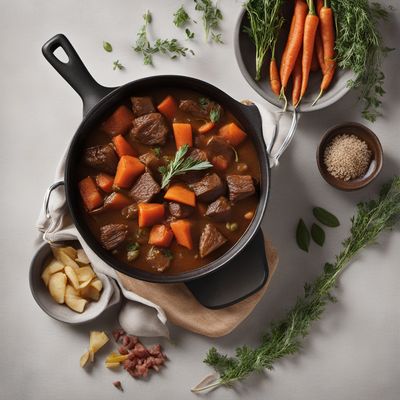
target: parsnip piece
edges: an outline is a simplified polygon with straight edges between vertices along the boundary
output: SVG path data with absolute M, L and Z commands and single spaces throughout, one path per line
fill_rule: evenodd
M 75 290 L 78 290 L 80 286 L 80 285 L 76 272 L 74 272 L 78 270 L 75 270 L 71 267 L 70 266 L 66 266 L 64 270 L 64 271 Z
M 106 344 L 109 340 L 109 339 L 105 332 L 101 331 L 91 331 L 90 334 L 89 347 L 89 351 L 93 351 L 95 353 Z
M 48 286 L 49 280 L 51 275 L 64 269 L 64 265 L 55 259 L 53 258 L 47 265 L 43 271 L 41 277 L 44 282 L 46 286 Z
M 91 286 L 95 288 L 100 292 L 102 290 L 103 286 L 102 281 L 99 279 L 97 278 L 93 280 L 90 285 Z
M 84 282 L 95 277 L 96 276 L 93 270 L 89 265 L 81 267 L 80 268 L 76 270 L 76 272 L 79 282 Z
M 90 285 L 87 286 L 81 289 L 80 288 L 80 292 L 81 296 L 87 299 L 98 301 L 100 297 L 100 292 L 94 287 Z
M 83 312 L 85 307 L 87 303 L 87 300 L 79 296 L 79 292 L 76 291 L 71 285 L 67 285 L 66 287 L 65 294 L 65 304 L 74 311 L 79 312 L 79 313 Z
M 85 265 L 90 264 L 90 261 L 87 256 L 83 249 L 78 249 L 77 251 L 77 255 L 75 259 L 75 261 L 82 265 Z
M 82 368 L 85 367 L 89 360 L 89 351 L 87 351 L 81 356 L 80 361 L 80 365 Z
M 106 362 L 105 365 L 107 368 L 114 369 L 119 367 L 120 365 L 120 363 L 118 362 Z
M 67 276 L 62 272 L 55 272 L 57 273 L 51 275 L 49 279 L 49 281 L 48 288 L 51 296 L 57 303 L 62 304 L 64 303 L 65 291 L 66 293 Z
M 79 269 L 79 265 L 75 262 L 73 258 L 71 258 L 63 249 L 65 248 L 56 247 L 52 247 L 52 251 L 55 258 L 60 262 L 66 266 L 70 266 L 74 269 Z

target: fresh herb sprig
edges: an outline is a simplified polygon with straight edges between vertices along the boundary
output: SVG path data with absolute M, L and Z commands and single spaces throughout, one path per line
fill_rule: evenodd
M 196 392 L 212 389 L 224 385 L 230 385 L 235 382 L 243 379 L 253 372 L 261 372 L 267 369 L 272 371 L 274 363 L 283 357 L 296 353 L 301 347 L 301 338 L 308 334 L 312 322 L 320 318 L 327 304 L 336 300 L 331 291 L 337 284 L 338 278 L 354 256 L 362 249 L 368 245 L 375 242 L 381 232 L 393 228 L 400 218 L 400 177 L 396 176 L 391 182 L 383 186 L 378 199 L 358 204 L 356 215 L 351 219 L 352 223 L 350 235 L 343 243 L 343 249 L 333 263 L 326 263 L 322 274 L 310 284 L 306 284 L 304 288 L 304 296 L 298 298 L 296 303 L 283 320 L 272 325 L 271 329 L 264 336 L 259 347 L 255 348 L 244 346 L 237 349 L 235 358 L 220 354 L 214 347 L 210 349 L 204 362 L 213 367 L 220 374 L 215 380 L 191 389 Z
M 272 49 L 281 28 L 284 22 L 283 18 L 280 14 L 280 9 L 285 0 L 247 0 L 244 6 L 246 10 L 250 24 L 244 28 L 246 32 L 254 43 L 256 51 L 256 70 L 255 79 L 257 80 L 261 79 L 261 71 L 267 52 Z
M 118 60 L 114 60 L 116 61 L 113 61 L 113 70 L 123 70 L 125 68 L 122 63 Z
M 349 86 L 359 90 L 359 94 L 364 106 L 362 113 L 363 117 L 372 122 L 380 115 L 381 99 L 385 92 L 383 88 L 384 80 L 384 74 L 382 70 L 382 63 L 387 54 L 392 50 L 386 46 L 378 27 L 379 23 L 388 19 L 390 13 L 377 2 L 370 2 L 366 0 L 331 0 L 331 5 L 334 12 L 336 24 L 336 34 L 335 49 L 337 53 L 337 61 L 340 68 L 353 70 L 355 78 L 348 82 Z
M 213 167 L 213 165 L 207 161 L 202 161 L 196 160 L 190 157 L 184 158 L 189 148 L 189 146 L 185 144 L 178 149 L 173 160 L 169 162 L 167 166 L 160 167 L 159 170 L 162 175 L 162 181 L 161 188 L 165 188 L 170 182 L 173 177 L 176 176 L 181 175 L 189 171 L 202 170 L 207 169 Z
M 173 22 L 175 25 L 176 26 L 180 28 L 182 27 L 192 19 L 190 17 L 182 5 L 173 15 Z
M 134 51 L 143 54 L 143 61 L 145 65 L 153 65 L 153 55 L 157 53 L 165 54 L 169 55 L 171 59 L 176 59 L 179 55 L 185 57 L 188 52 L 194 55 L 194 52 L 186 47 L 181 46 L 177 39 L 157 39 L 152 45 L 148 38 L 147 33 L 148 25 L 152 22 L 152 18 L 151 13 L 148 11 L 143 15 L 144 23 L 137 34 L 137 38 L 134 48 L 133 46 Z
M 205 33 L 205 41 L 208 42 L 211 33 L 211 40 L 217 43 L 223 43 L 222 41 L 221 34 L 217 34 L 213 31 L 219 29 L 219 23 L 223 18 L 222 12 L 218 7 L 217 2 L 215 5 L 212 0 L 194 0 L 195 4 L 195 10 L 202 12 L 202 20 Z

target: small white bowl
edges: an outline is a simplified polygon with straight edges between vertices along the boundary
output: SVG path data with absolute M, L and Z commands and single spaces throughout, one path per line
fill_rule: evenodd
M 107 309 L 120 303 L 120 292 L 118 286 L 112 279 L 101 273 L 97 273 L 98 278 L 102 281 L 103 287 L 100 297 L 98 301 L 89 301 L 83 313 L 78 313 L 70 309 L 64 304 L 59 304 L 54 301 L 51 296 L 41 277 L 42 272 L 47 261 L 51 258 L 52 254 L 51 249 L 49 244 L 45 243 L 37 250 L 33 258 L 30 266 L 29 277 L 30 288 L 33 296 L 40 308 L 51 317 L 59 321 L 71 324 L 79 324 L 91 321 L 103 313 Z

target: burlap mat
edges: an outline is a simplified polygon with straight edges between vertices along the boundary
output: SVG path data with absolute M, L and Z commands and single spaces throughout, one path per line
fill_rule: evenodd
M 145 282 L 132 278 L 117 272 L 121 282 L 126 289 L 135 293 L 162 307 L 171 323 L 198 334 L 210 337 L 218 337 L 226 335 L 233 331 L 252 311 L 268 289 L 270 282 L 277 267 L 279 259 L 277 251 L 267 239 L 265 245 L 269 268 L 269 276 L 267 281 L 263 288 L 251 296 L 238 303 L 222 309 L 214 310 L 206 308 L 199 303 L 184 284 L 162 284 Z

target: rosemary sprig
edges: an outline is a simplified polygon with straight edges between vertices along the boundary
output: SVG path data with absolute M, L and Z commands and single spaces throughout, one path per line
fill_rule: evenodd
M 158 53 L 165 54 L 169 55 L 171 59 L 175 59 L 179 56 L 186 56 L 188 52 L 194 55 L 194 52 L 186 47 L 180 45 L 177 39 L 157 39 L 152 45 L 150 42 L 147 35 L 147 31 L 148 25 L 152 22 L 152 18 L 151 13 L 148 11 L 143 15 L 144 23 L 137 34 L 137 38 L 134 48 L 133 46 L 134 51 L 143 54 L 143 60 L 145 65 L 153 65 L 153 54 Z
M 207 390 L 232 383 L 246 378 L 250 373 L 273 369 L 273 364 L 282 357 L 295 353 L 300 350 L 301 344 L 300 339 L 308 334 L 312 322 L 320 318 L 328 302 L 336 301 L 330 291 L 336 286 L 339 276 L 348 265 L 352 258 L 362 249 L 368 245 L 375 242 L 381 232 L 391 228 L 400 220 L 400 177 L 395 176 L 390 183 L 384 185 L 378 199 L 358 204 L 356 215 L 351 219 L 352 223 L 350 235 L 343 243 L 343 249 L 337 257 L 334 263 L 326 263 L 322 274 L 310 284 L 306 284 L 304 288 L 304 296 L 298 298 L 295 304 L 283 320 L 272 325 L 269 331 L 262 339 L 260 346 L 256 348 L 245 346 L 237 348 L 235 358 L 220 354 L 214 347 L 210 349 L 204 362 L 211 366 L 219 373 L 219 377 L 212 382 L 208 382 L 204 385 L 191 389 L 197 392 Z
M 189 171 L 202 170 L 207 169 L 212 167 L 213 165 L 207 161 L 199 161 L 194 159 L 190 157 L 184 158 L 189 148 L 189 145 L 182 145 L 177 151 L 173 160 L 169 162 L 167 166 L 160 167 L 159 170 L 162 175 L 162 181 L 161 188 L 165 188 L 170 182 L 173 177 L 176 176 L 181 175 Z
M 385 46 L 382 36 L 378 28 L 379 23 L 388 19 L 390 13 L 378 3 L 365 0 L 331 0 L 331 5 L 334 12 L 336 24 L 336 47 L 338 66 L 344 69 L 351 69 L 355 75 L 355 79 L 348 82 L 349 86 L 359 89 L 359 94 L 364 106 L 362 114 L 365 119 L 373 122 L 380 115 L 381 99 L 385 92 L 383 88 L 384 78 L 382 67 L 383 60 L 392 49 Z
M 283 17 L 280 14 L 280 9 L 285 0 L 247 0 L 244 5 L 245 9 L 246 9 L 250 25 L 244 28 L 245 32 L 248 34 L 254 43 L 256 50 L 256 72 L 255 79 L 257 80 L 261 79 L 261 70 L 267 52 L 272 49 L 284 21 Z
M 223 43 L 222 41 L 221 34 L 217 34 L 213 32 L 219 28 L 219 23 L 223 18 L 221 10 L 218 8 L 217 1 L 215 5 L 212 0 L 194 0 L 195 4 L 195 10 L 202 12 L 202 20 L 204 28 L 205 34 L 205 41 L 208 42 L 210 33 L 213 41 L 217 43 Z

